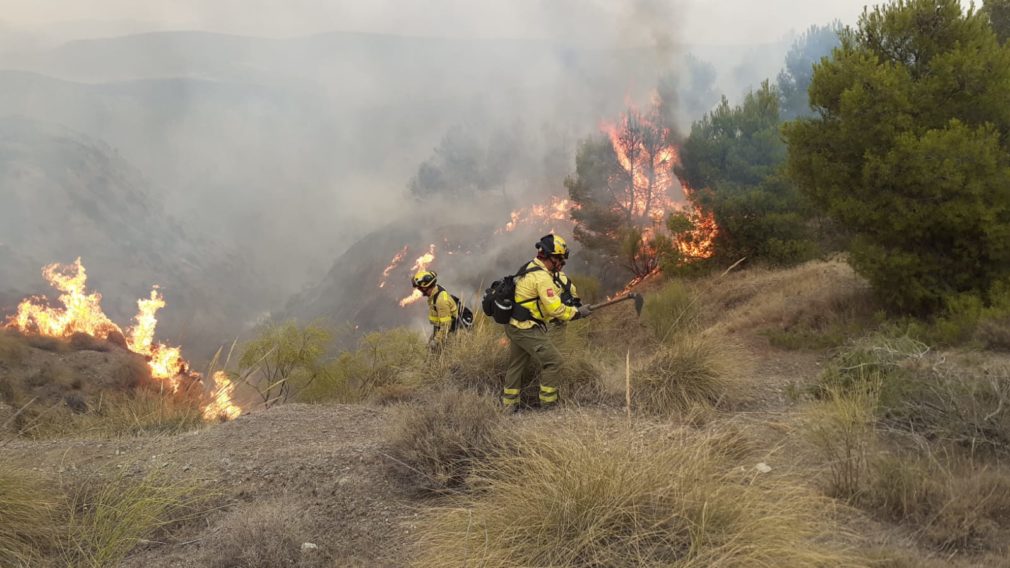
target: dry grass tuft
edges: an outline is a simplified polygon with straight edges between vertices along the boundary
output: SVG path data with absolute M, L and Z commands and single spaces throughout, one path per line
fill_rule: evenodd
M 886 455 L 875 460 L 866 491 L 860 496 L 859 504 L 892 521 L 909 525 L 925 542 L 944 550 L 1000 550 L 1010 535 L 1010 471 L 1000 467 L 982 465 L 969 461 L 933 460 L 911 454 Z
M 423 368 L 421 382 L 449 385 L 456 388 L 470 389 L 482 392 L 500 394 L 508 361 L 508 345 L 501 326 L 481 314 L 477 318 L 474 325 L 469 331 L 459 332 L 452 336 L 442 352 L 429 358 Z
M 65 489 L 69 502 L 66 523 L 66 534 L 61 543 L 61 555 L 65 564 L 76 566 L 116 566 L 143 539 L 148 539 L 164 528 L 202 516 L 209 495 L 200 485 L 171 477 L 168 472 L 151 473 L 136 479 L 130 477 L 125 466 L 118 476 L 111 478 L 92 477 L 74 480 Z
M 700 305 L 697 298 L 688 287 L 678 280 L 674 280 L 667 283 L 656 292 L 649 294 L 643 308 L 642 318 L 652 331 L 657 339 L 662 342 L 672 339 L 678 334 L 696 329 L 700 319 Z
M 730 339 L 712 334 L 676 336 L 657 348 L 655 354 L 640 370 L 632 373 L 633 402 L 639 407 L 651 413 L 662 415 L 683 411 L 697 404 L 709 405 L 730 404 L 743 400 L 750 387 L 743 381 L 749 365 L 744 351 Z
M 757 268 L 731 273 L 723 277 L 710 277 L 695 284 L 705 301 L 704 313 L 711 314 L 711 323 L 715 329 L 731 332 L 758 330 L 768 333 L 774 343 L 782 347 L 819 349 L 839 345 L 872 324 L 878 308 L 868 284 L 841 259 L 829 261 L 814 261 L 786 270 L 772 270 Z
M 442 391 L 425 395 L 415 404 L 400 407 L 392 420 L 387 439 L 391 470 L 396 474 L 410 481 L 412 486 L 426 492 L 441 492 L 458 488 L 462 485 L 476 463 L 488 455 L 499 441 L 502 413 L 493 399 L 468 391 Z
M 7 567 L 27 567 L 39 564 L 43 551 L 53 546 L 57 533 L 57 509 L 60 502 L 35 472 L 18 471 L 6 466 L 0 466 L 0 565 Z
M 879 387 L 868 384 L 865 390 L 851 392 L 829 391 L 824 402 L 813 407 L 809 412 L 809 418 L 804 430 L 830 471 L 826 489 L 828 494 L 835 497 L 850 499 L 857 497 L 865 484 L 870 460 L 876 447 L 876 408 Z
M 229 513 L 217 527 L 213 537 L 207 542 L 202 564 L 210 568 L 261 568 L 322 566 L 326 558 L 316 550 L 306 554 L 301 551 L 301 543 L 309 541 L 304 515 L 304 508 L 294 501 L 276 499 L 243 505 Z
M 20 363 L 27 354 L 28 350 L 26 340 L 16 333 L 5 329 L 0 329 L 0 365 L 14 365 Z
M 679 568 L 717 566 L 780 567 L 865 566 L 857 556 L 831 543 L 830 505 L 786 478 L 755 473 L 718 449 L 726 439 L 688 432 L 647 441 L 637 436 L 601 430 L 596 422 L 586 421 L 553 431 L 529 430 L 521 433 L 522 444 L 502 451 L 478 470 L 475 483 L 479 490 L 460 499 L 456 506 L 436 510 L 422 523 L 420 567 L 465 566 L 666 566 Z

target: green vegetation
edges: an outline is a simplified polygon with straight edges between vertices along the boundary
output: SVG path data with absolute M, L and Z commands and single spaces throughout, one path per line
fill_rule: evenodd
M 1006 0 L 985 0 L 980 12 L 989 19 L 990 24 L 999 41 L 1005 45 L 1010 37 L 1010 1 Z
M 849 259 L 858 272 L 865 276 L 887 307 L 919 315 L 940 312 L 950 297 L 967 293 L 987 300 L 995 284 L 1010 276 L 1010 195 L 1004 190 L 1010 183 L 1010 154 L 1005 134 L 1010 128 L 1010 108 L 1004 103 L 1010 88 L 1010 50 L 1001 48 L 985 16 L 965 8 L 956 0 L 907 0 L 876 7 L 861 16 L 858 27 L 841 32 L 842 46 L 816 66 L 809 92 L 816 116 L 786 125 L 790 175 L 818 208 L 853 236 Z
M 320 362 L 333 335 L 322 327 L 311 325 L 300 327 L 292 321 L 280 324 L 266 324 L 258 336 L 244 345 L 239 361 L 240 374 L 253 378 L 248 383 L 256 387 L 265 407 L 288 400 L 300 390 L 310 387 L 323 373 Z
M 729 264 L 743 257 L 782 265 L 793 264 L 812 258 L 818 252 L 809 221 L 809 209 L 793 184 L 781 172 L 788 151 L 780 136 L 779 93 L 766 80 L 758 90 L 748 93 L 741 105 L 734 107 L 724 98 L 719 106 L 693 125 L 691 131 L 681 150 L 681 163 L 675 171 L 683 183 L 694 190 L 690 199 L 703 210 L 712 212 L 719 227 L 716 243 L 717 254 Z

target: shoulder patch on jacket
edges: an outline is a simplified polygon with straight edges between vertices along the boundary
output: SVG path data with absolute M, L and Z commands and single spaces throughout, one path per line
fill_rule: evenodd
M 546 295 L 549 297 L 554 297 L 555 295 L 554 289 L 552 288 L 548 288 L 546 291 Z

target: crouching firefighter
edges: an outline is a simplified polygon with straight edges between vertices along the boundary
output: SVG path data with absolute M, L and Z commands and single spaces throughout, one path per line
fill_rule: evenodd
M 443 287 L 437 284 L 437 272 L 423 270 L 416 273 L 412 279 L 412 285 L 427 297 L 428 311 L 428 317 L 433 327 L 428 344 L 430 350 L 434 352 L 441 352 L 450 333 L 454 331 L 456 327 L 455 323 L 459 317 L 459 307 L 457 302 Z
M 559 396 L 558 389 L 561 377 L 562 356 L 548 334 L 548 326 L 553 320 L 567 321 L 590 316 L 589 306 L 575 307 L 564 303 L 555 277 L 570 254 L 567 245 L 561 237 L 551 234 L 544 237 L 534 245 L 538 251 L 535 258 L 516 274 L 514 302 L 511 321 L 505 327 L 505 332 L 510 342 L 509 363 L 505 379 L 502 402 L 507 409 L 516 410 L 524 402 L 522 398 L 523 391 L 528 387 L 536 368 L 541 370 L 538 403 L 541 408 L 550 408 L 557 404 Z

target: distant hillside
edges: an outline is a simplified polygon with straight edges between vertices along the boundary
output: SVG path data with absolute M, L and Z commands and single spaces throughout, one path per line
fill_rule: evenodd
M 70 262 L 80 255 L 89 274 L 89 287 L 104 293 L 103 305 L 110 316 L 125 326 L 136 310 L 136 299 L 147 295 L 152 285 L 161 285 L 170 306 L 161 314 L 162 334 L 192 343 L 205 340 L 228 341 L 215 333 L 234 334 L 243 321 L 262 309 L 263 293 L 255 288 L 260 282 L 235 252 L 215 247 L 191 225 L 165 214 L 155 188 L 110 145 L 66 129 L 24 119 L 1 119 L 0 126 L 0 242 L 0 299 L 8 309 L 13 299 L 28 292 L 51 293 L 39 274 L 43 265 L 55 262 Z

